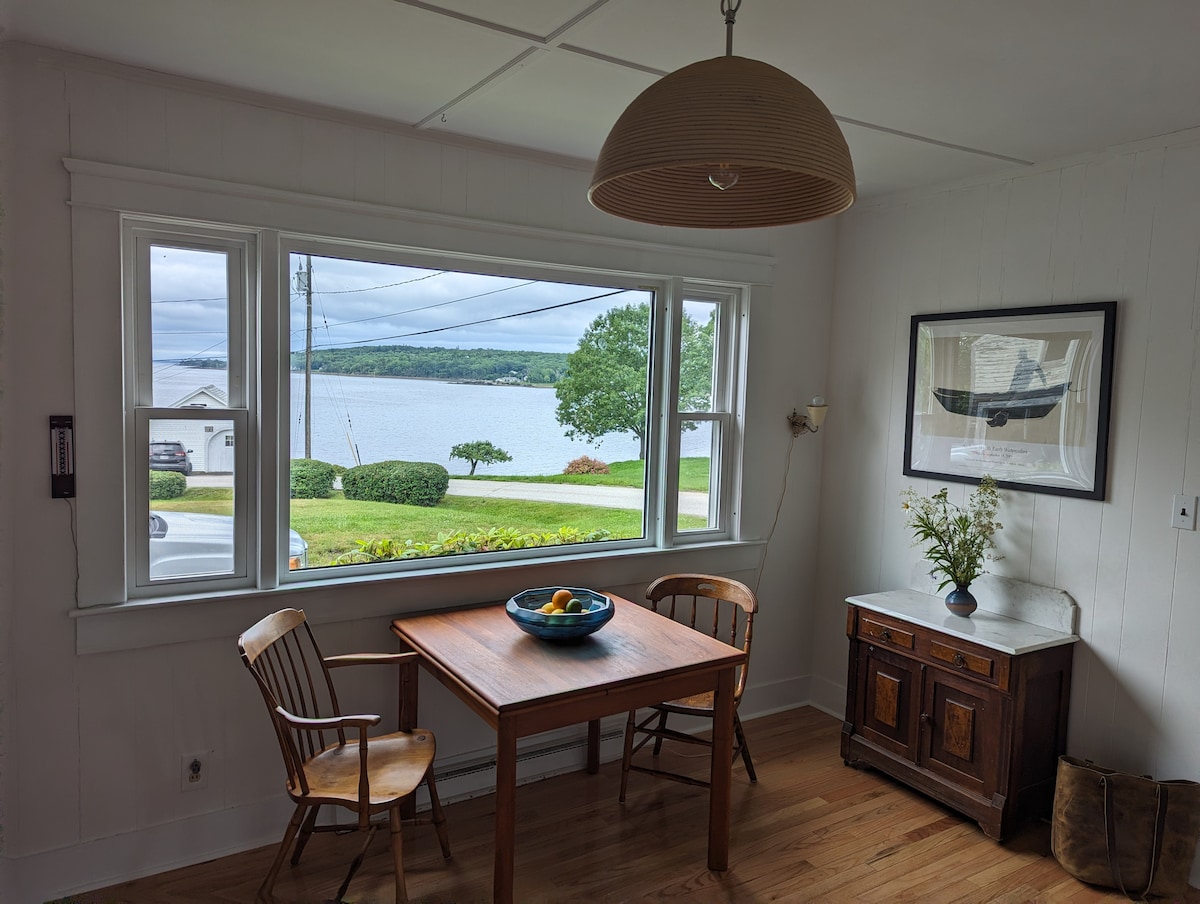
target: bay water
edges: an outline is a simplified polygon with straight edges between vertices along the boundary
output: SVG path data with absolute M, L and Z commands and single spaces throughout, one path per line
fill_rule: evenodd
M 632 434 L 607 434 L 594 444 L 568 438 L 555 416 L 557 401 L 553 388 L 513 385 L 469 384 L 420 379 L 312 374 L 312 457 L 343 466 L 386 460 L 430 461 L 444 465 L 452 475 L 467 475 L 470 462 L 448 458 L 453 445 L 484 439 L 508 453 L 513 461 L 478 466 L 476 476 L 560 474 L 570 461 L 584 454 L 608 462 L 637 459 L 638 441 Z M 173 366 L 155 372 L 156 402 L 169 404 L 210 383 L 224 389 L 225 372 Z M 304 375 L 291 374 L 290 458 L 304 456 L 303 396 Z M 708 456 L 708 437 L 703 430 L 684 434 L 682 456 Z

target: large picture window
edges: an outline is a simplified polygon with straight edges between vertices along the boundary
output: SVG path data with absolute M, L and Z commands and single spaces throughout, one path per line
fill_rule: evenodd
M 129 450 L 150 450 L 133 483 L 131 518 L 128 570 L 140 595 L 168 595 L 207 587 L 258 586 L 468 562 L 586 554 L 600 550 L 667 546 L 732 537 L 732 469 L 737 458 L 735 425 L 742 301 L 737 290 L 668 278 L 564 270 L 516 262 L 484 261 L 275 234 L 277 280 L 263 279 L 257 249 L 268 241 L 256 233 L 129 221 L 125 233 L 127 262 L 138 277 L 129 288 Z M 255 513 L 280 512 L 275 526 Z

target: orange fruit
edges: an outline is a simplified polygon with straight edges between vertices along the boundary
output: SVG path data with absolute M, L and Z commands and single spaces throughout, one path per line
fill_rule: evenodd
M 555 608 L 564 608 L 572 597 L 572 593 L 566 589 L 558 589 L 552 596 L 551 601 Z

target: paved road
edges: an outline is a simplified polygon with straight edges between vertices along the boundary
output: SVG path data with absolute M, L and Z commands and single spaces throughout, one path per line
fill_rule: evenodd
M 566 502 L 625 509 L 640 509 L 644 492 L 639 488 L 605 486 L 585 486 L 570 484 L 550 484 L 450 479 L 448 495 L 477 496 L 552 502 Z M 680 513 L 705 517 L 708 513 L 708 495 L 700 492 L 682 492 L 679 503 Z
M 640 509 L 642 502 L 642 490 L 637 488 L 602 486 L 585 486 L 570 484 L 553 484 L 451 479 L 448 488 L 448 495 L 488 497 L 550 502 L 564 502 L 625 509 Z M 681 492 L 679 503 L 680 513 L 705 517 L 708 513 L 708 497 L 706 493 L 694 492 Z M 188 477 L 189 486 L 231 486 L 230 475 L 212 475 L 196 473 Z

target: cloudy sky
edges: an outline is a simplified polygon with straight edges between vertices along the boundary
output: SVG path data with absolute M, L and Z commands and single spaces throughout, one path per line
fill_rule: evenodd
M 610 308 L 650 300 L 648 292 L 460 273 L 345 260 L 312 257 L 313 348 L 341 348 L 365 345 L 408 345 L 459 348 L 490 348 L 572 352 L 587 325 Z M 151 265 L 154 359 L 165 360 L 186 357 L 226 357 L 224 256 L 214 252 L 155 247 Z M 305 268 L 304 256 L 291 256 L 291 348 L 303 350 L 306 295 L 295 274 Z

